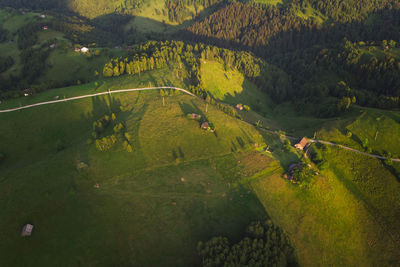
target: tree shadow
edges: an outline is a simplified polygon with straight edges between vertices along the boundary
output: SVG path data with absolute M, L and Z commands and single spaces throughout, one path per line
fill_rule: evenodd
M 179 104 L 180 107 L 183 114 L 187 115 L 188 114 L 194 113 L 200 115 L 201 115 L 201 121 L 208 121 L 208 119 L 204 112 L 201 110 L 193 100 L 190 100 L 190 105 L 189 103 L 180 101 Z

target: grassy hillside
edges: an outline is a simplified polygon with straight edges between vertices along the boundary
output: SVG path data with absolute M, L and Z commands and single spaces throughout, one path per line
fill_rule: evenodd
M 341 182 L 338 178 L 330 172 L 324 172 L 308 190 L 302 190 L 283 180 L 278 174 L 263 178 L 251 184 L 273 220 L 287 231 L 291 237 L 298 254 L 300 264 L 306 266 L 318 266 L 325 265 L 335 266 L 339 265 L 352 266 L 373 266 L 377 264 L 388 266 L 395 264 L 399 258 L 397 245 L 364 206 Z
M 45 266 L 64 265 L 130 265 L 185 266 L 199 263 L 196 253 L 196 245 L 199 240 L 205 240 L 215 235 L 224 234 L 237 241 L 242 230 L 251 220 L 265 217 L 266 213 L 256 198 L 246 189 L 235 185 L 235 180 L 254 174 L 252 159 L 261 160 L 257 154 L 247 152 L 255 142 L 259 144 L 264 141 L 254 128 L 221 112 L 210 105 L 206 114 L 203 101 L 184 95 L 167 96 L 164 107 L 159 92 L 140 92 L 108 97 L 102 97 L 40 107 L 22 112 L 1 114 L 1 138 L 0 149 L 7 157 L 0 165 L 1 202 L 6 203 L 1 212 L 3 218 L 0 229 L 1 265 L 23 266 L 29 264 Z M 120 142 L 109 152 L 99 152 L 94 145 L 86 143 L 91 137 L 93 122 L 109 112 L 115 113 L 117 122 L 122 122 L 130 135 L 133 153 L 126 152 Z M 188 112 L 199 112 L 215 125 L 216 134 L 200 129 L 198 122 L 185 118 Z M 138 86 L 142 79 L 109 79 L 105 88 Z M 89 85 L 55 90 L 58 95 L 80 94 L 94 90 Z M 21 226 L 29 222 L 35 224 L 34 233 L 30 239 L 20 238 Z M 142 76 L 143 81 L 163 74 L 154 71 Z M 45 93 L 49 95 L 38 95 L 33 101 L 50 97 L 50 92 Z M 243 164 L 231 171 L 242 160 Z M 79 168 L 83 163 L 87 168 Z

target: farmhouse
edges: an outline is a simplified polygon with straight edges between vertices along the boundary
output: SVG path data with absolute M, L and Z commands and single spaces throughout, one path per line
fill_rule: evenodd
M 308 141 L 304 136 L 299 142 L 294 145 L 297 149 L 303 150 L 307 145 L 308 143 Z
M 201 119 L 201 115 L 194 113 L 191 114 L 192 119 L 196 120 L 200 120 Z
M 34 226 L 30 224 L 26 224 L 26 226 L 25 224 L 22 230 L 21 236 L 29 236 L 33 233 L 32 232 Z
M 204 122 L 201 124 L 201 128 L 205 130 L 208 130 L 209 126 L 208 122 Z
M 48 26 L 46 25 L 41 28 L 44 30 L 48 30 Z

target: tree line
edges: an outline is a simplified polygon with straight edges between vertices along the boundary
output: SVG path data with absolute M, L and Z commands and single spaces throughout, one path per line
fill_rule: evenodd
M 221 62 L 227 68 L 233 68 L 238 70 L 250 79 L 255 79 L 260 76 L 263 65 L 263 61 L 255 57 L 251 53 L 245 52 L 236 52 L 230 50 L 202 44 L 197 44 L 193 45 L 179 41 L 172 41 L 158 42 L 153 41 L 138 45 L 132 49 L 129 56 L 124 58 L 113 58 L 110 62 L 106 63 L 103 69 L 103 74 L 105 77 L 118 76 L 125 74 L 138 74 L 150 70 L 159 69 L 165 67 L 169 64 L 176 64 L 180 68 L 185 67 L 189 71 L 190 81 L 192 86 L 197 87 L 201 85 L 200 68 L 201 60 L 213 60 Z

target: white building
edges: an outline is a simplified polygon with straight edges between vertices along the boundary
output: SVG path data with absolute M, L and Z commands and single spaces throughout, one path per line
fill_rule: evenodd
M 86 53 L 90 51 L 89 50 L 87 47 L 82 47 L 81 50 L 82 53 Z

